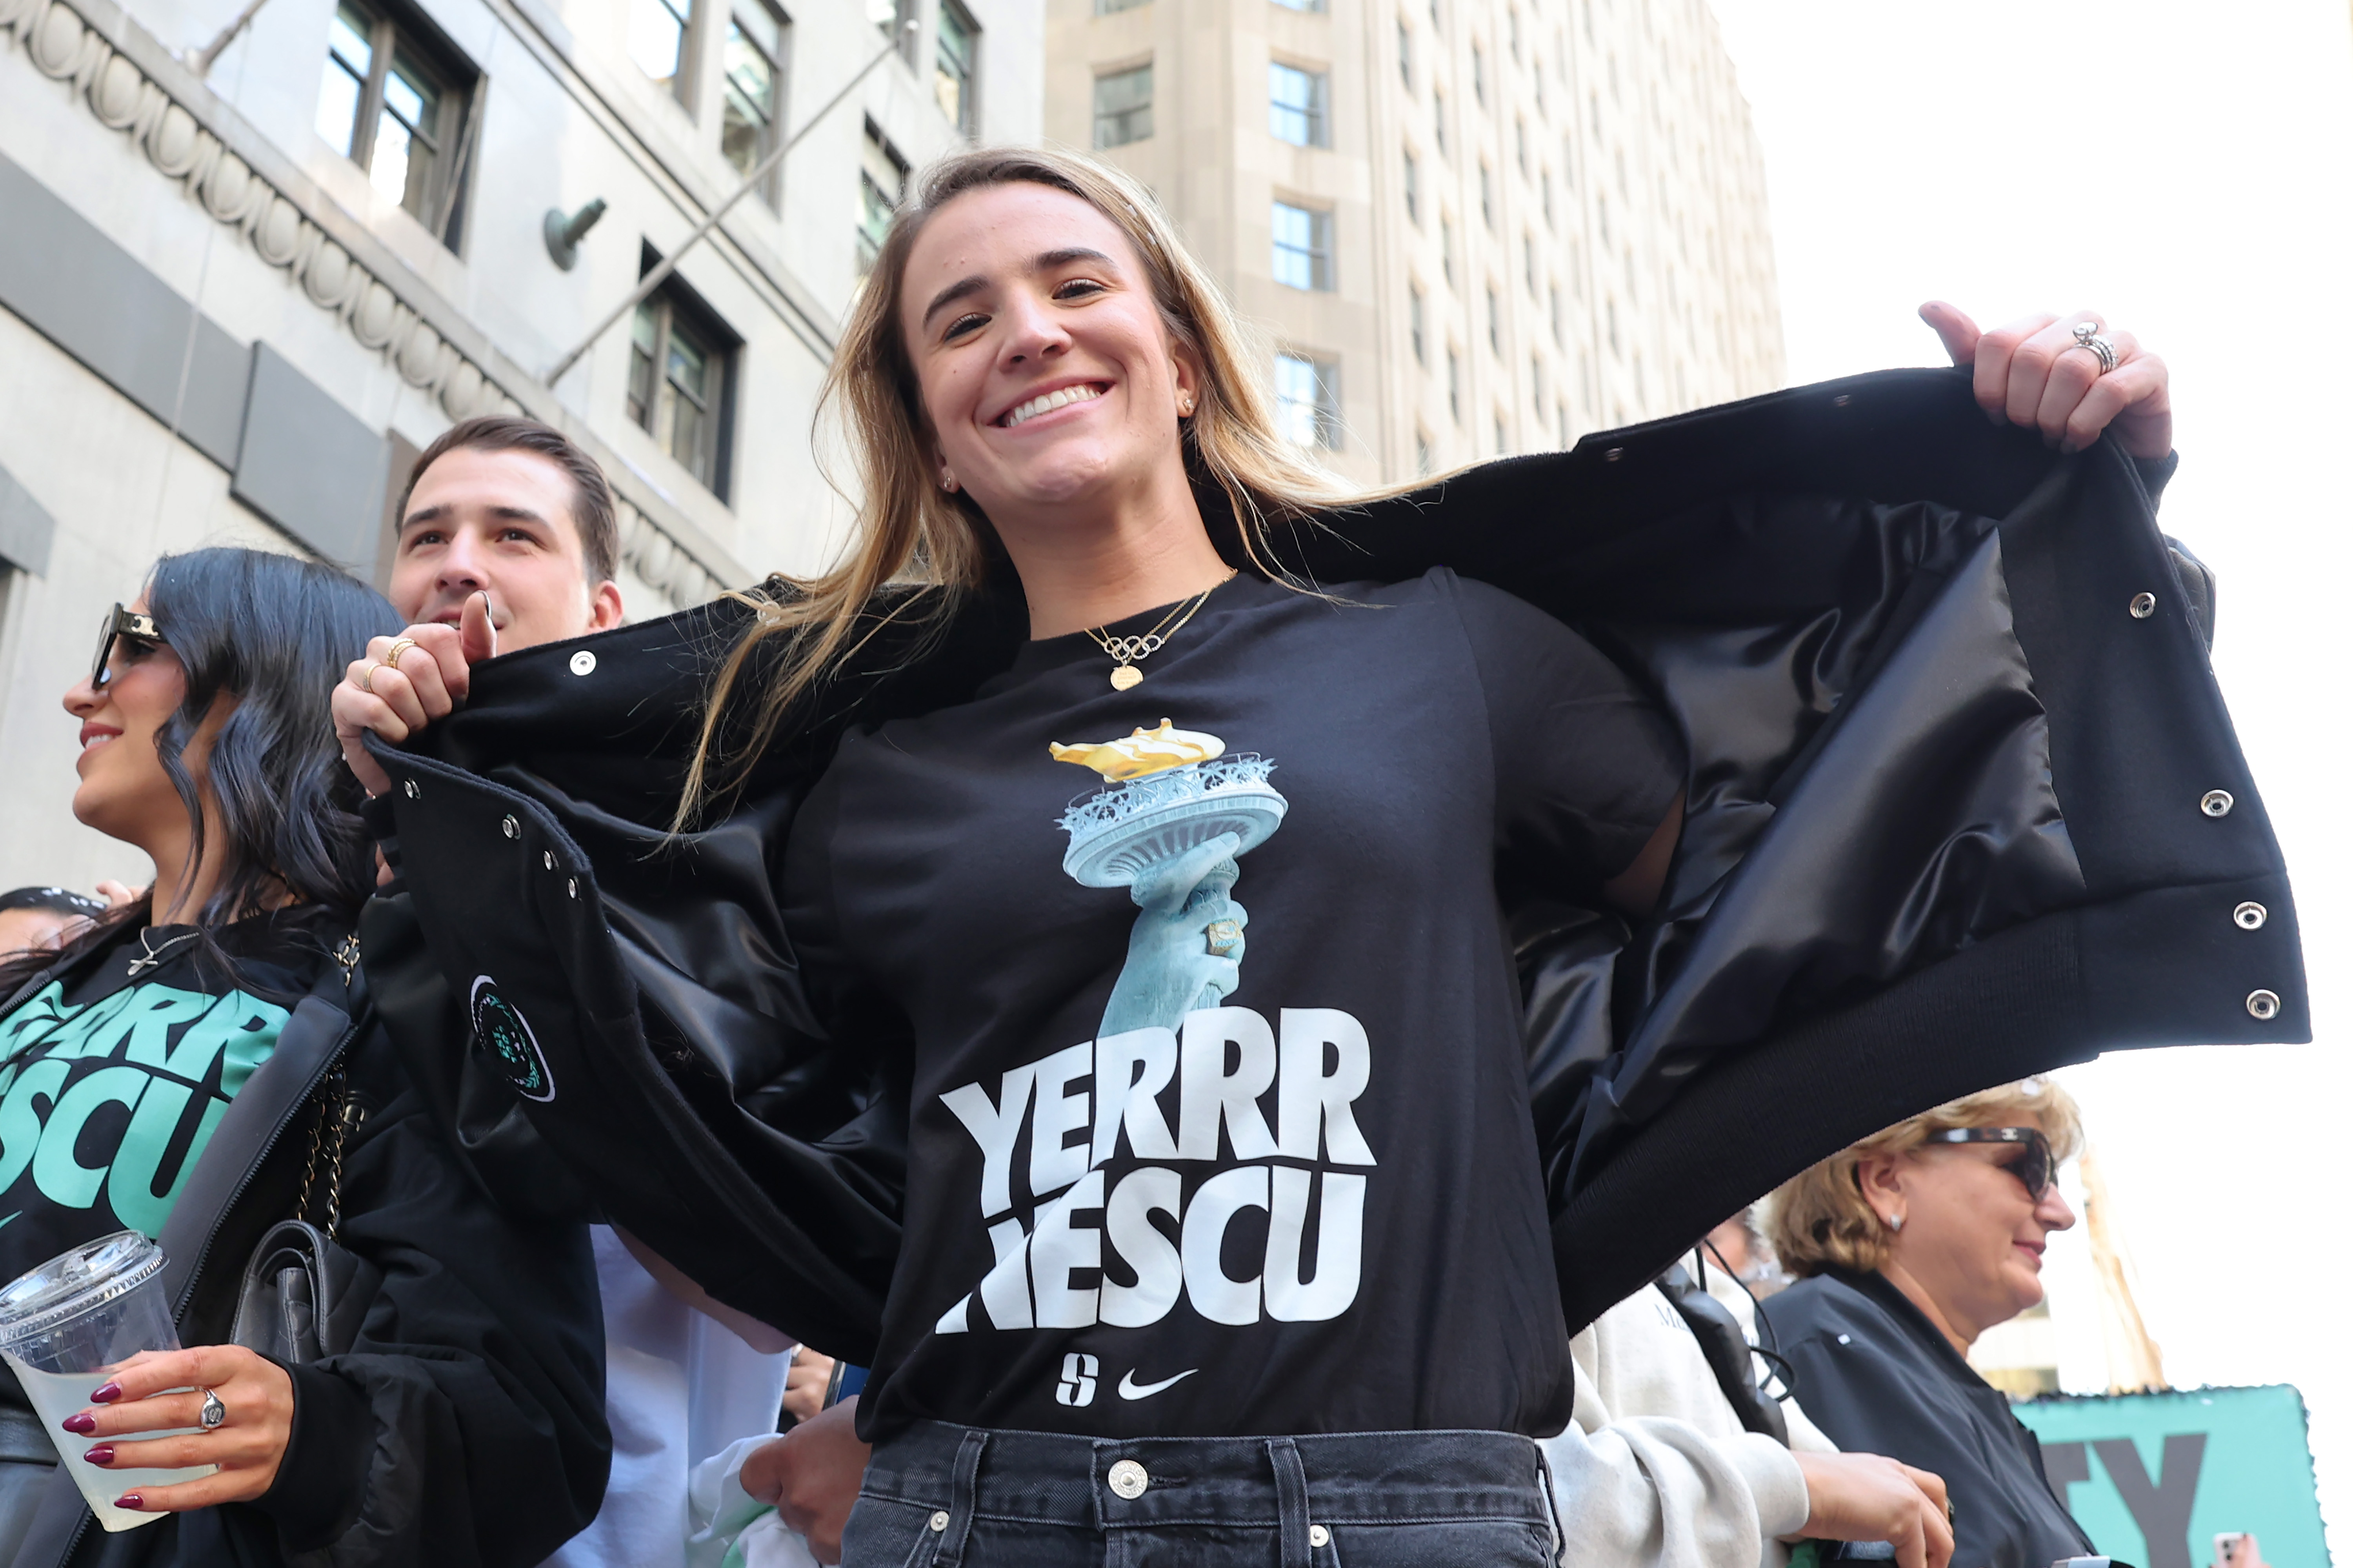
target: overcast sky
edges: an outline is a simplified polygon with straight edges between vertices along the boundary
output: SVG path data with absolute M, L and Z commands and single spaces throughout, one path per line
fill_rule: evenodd
M 2353 1005 L 2337 959 L 2353 935 L 2353 788 L 2347 697 L 2353 638 L 2353 544 L 2347 540 L 2348 242 L 2353 231 L 2353 9 L 2346 1 L 2251 0 L 2227 6 L 2166 0 L 1713 0 L 1764 144 L 1792 384 L 1891 365 L 1943 363 L 1914 308 L 1942 296 L 1990 325 L 2032 310 L 2097 310 L 2162 354 L 2173 369 L 2181 467 L 2160 519 L 2220 574 L 2217 670 L 2293 874 L 2316 1019 L 2314 1046 L 2122 1052 L 2064 1076 L 2084 1103 L 2145 1286 L 2140 1304 L 2176 1386 L 2293 1382 L 2306 1394 L 2335 1556 L 2353 1554 L 2353 1274 L 2344 1237 L 2353 1184 Z

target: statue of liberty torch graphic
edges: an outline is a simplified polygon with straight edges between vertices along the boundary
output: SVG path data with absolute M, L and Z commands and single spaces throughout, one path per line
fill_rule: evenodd
M 1225 756 L 1225 743 L 1214 735 L 1176 730 L 1166 718 L 1155 728 L 1103 743 L 1049 746 L 1054 759 L 1090 768 L 1112 786 L 1072 805 L 1058 823 L 1071 836 L 1062 868 L 1085 887 L 1128 887 L 1138 910 L 1124 964 L 1100 1026 L 1104 1038 L 1149 1026 L 1176 1030 L 1189 1011 L 1217 1005 L 1239 987 L 1248 913 L 1229 897 L 1239 875 L 1238 858 L 1272 836 L 1287 814 L 1288 801 L 1267 782 L 1274 764 L 1250 753 Z

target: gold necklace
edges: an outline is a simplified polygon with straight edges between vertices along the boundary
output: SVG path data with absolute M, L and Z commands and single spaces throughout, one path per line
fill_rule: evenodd
M 1166 644 L 1193 616 L 1214 591 L 1239 574 L 1236 567 L 1216 584 L 1172 608 L 1153 628 L 1144 634 L 1113 637 L 1101 626 L 1086 628 L 1086 635 L 1116 662 L 1109 678 L 1111 686 L 1123 692 L 1139 684 L 1144 676 L 1137 665 Z

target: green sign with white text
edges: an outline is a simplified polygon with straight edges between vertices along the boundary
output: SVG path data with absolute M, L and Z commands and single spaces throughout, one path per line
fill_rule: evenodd
M 2326 1568 L 2328 1563 L 2301 1396 L 2292 1385 L 2273 1385 L 2179 1393 L 2042 1399 L 2013 1405 L 2014 1414 L 2038 1436 L 2052 1486 L 2104 1554 L 2147 1568 L 2204 1568 L 2214 1561 L 2214 1537 L 2223 1533 L 2253 1533 L 2264 1560 L 2277 1568 Z

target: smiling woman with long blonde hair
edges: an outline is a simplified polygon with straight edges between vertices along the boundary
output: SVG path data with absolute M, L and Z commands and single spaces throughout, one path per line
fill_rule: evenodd
M 853 1128 L 791 1148 L 792 1169 L 826 1168 L 890 1261 L 858 1428 L 875 1446 L 842 1546 L 849 1563 L 1093 1564 L 1114 1552 L 1282 1564 L 1550 1563 L 1561 1546 L 1535 1443 L 1569 1424 L 1571 1360 L 1500 886 L 1539 887 L 1562 906 L 1640 918 L 1656 902 L 1683 822 L 1683 740 L 1620 667 L 1548 613 L 1439 566 L 1400 581 L 1304 582 L 1277 564 L 1358 501 L 1279 437 L 1255 354 L 1146 192 L 1116 171 L 1063 153 L 979 149 L 936 165 L 894 223 L 845 331 L 830 384 L 857 455 L 863 499 L 849 549 L 833 571 L 738 599 L 739 637 L 718 674 L 674 828 L 691 834 L 744 795 L 829 701 L 851 710 L 837 750 L 795 776 L 787 847 L 768 859 L 795 998 L 765 1029 L 833 1043 L 873 1077 Z M 2050 323 L 2001 338 L 1977 374 L 1984 406 L 2088 441 L 2113 420 L 2162 454 L 2170 445 L 2161 365 L 2102 380 L 2041 353 Z M 1940 1568 L 1951 1546 L 1937 1485 L 1882 1459 L 1781 1457 L 1799 1502 L 1770 1529 L 1895 1543 L 1905 1568 Z M 979 600 L 1018 605 L 1027 641 L 941 703 L 861 713 L 866 649 L 905 669 Z M 1652 1517 L 1649 1479 L 1597 1463 L 1562 1474 L 1582 1519 Z M 1959 347 L 1977 334 L 1954 312 L 1937 325 Z M 810 1300 L 774 1303 L 780 1317 L 824 1316 Z

